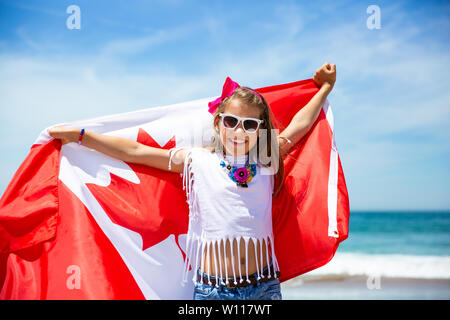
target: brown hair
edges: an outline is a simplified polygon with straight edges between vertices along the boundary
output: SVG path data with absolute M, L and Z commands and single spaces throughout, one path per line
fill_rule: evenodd
M 273 129 L 275 129 L 272 121 L 278 124 L 272 113 L 266 100 L 262 96 L 262 102 L 260 97 L 251 91 L 249 87 L 244 87 L 240 87 L 235 89 L 231 96 L 224 99 L 217 108 L 213 115 L 213 125 L 215 125 L 219 119 L 219 114 L 224 112 L 227 104 L 232 100 L 237 99 L 244 104 L 257 107 L 261 112 L 261 118 L 265 121 L 261 124 L 260 129 L 266 129 L 267 135 L 265 135 L 267 138 L 260 141 L 261 134 L 258 135 L 257 142 L 254 148 L 249 151 L 249 163 L 259 163 L 259 154 L 270 156 L 270 160 L 267 164 L 261 163 L 264 167 L 269 167 L 273 165 L 275 169 L 277 168 L 274 190 L 274 196 L 278 195 L 283 184 L 284 176 L 284 163 L 279 154 L 279 149 L 278 138 Z M 219 135 L 218 130 L 214 130 L 214 136 L 210 144 L 203 147 L 212 152 L 218 152 L 224 149 Z M 256 150 L 256 152 L 251 151 L 256 148 L 259 149 L 261 146 L 261 150 Z M 275 150 L 271 150 L 273 146 L 275 146 Z

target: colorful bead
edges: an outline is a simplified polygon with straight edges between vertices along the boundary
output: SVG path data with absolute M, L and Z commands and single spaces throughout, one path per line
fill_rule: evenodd
M 80 133 L 78 141 L 78 145 L 81 145 L 83 136 L 85 131 L 85 130 L 86 129 L 82 128 Z

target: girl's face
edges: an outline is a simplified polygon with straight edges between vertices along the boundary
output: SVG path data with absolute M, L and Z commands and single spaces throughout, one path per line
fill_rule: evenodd
M 218 121 L 217 125 L 221 141 L 225 149 L 225 153 L 230 155 L 237 156 L 245 155 L 256 145 L 259 132 L 261 125 L 260 125 L 255 133 L 247 133 L 242 126 L 242 121 L 233 129 L 223 127 L 222 117 L 218 117 Z M 227 105 L 223 113 L 228 113 L 236 116 L 260 119 L 260 111 L 257 107 L 245 105 L 236 99 L 232 99 Z

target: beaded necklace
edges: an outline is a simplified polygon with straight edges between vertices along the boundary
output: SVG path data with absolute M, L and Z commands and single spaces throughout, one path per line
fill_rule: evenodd
M 256 164 L 249 164 L 248 155 L 246 155 L 246 161 L 244 166 L 239 166 L 231 165 L 229 161 L 225 157 L 221 160 L 220 165 L 228 171 L 228 175 L 232 181 L 236 182 L 236 185 L 242 187 L 248 187 L 248 184 L 256 174 Z

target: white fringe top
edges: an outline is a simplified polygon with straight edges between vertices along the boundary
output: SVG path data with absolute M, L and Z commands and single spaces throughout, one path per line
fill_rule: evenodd
M 272 225 L 272 197 L 274 185 L 273 171 L 269 168 L 257 164 L 256 174 L 248 184 L 247 188 L 236 185 L 228 175 L 228 170 L 220 165 L 223 155 L 200 147 L 177 147 L 169 150 L 169 169 L 170 171 L 172 158 L 177 151 L 183 148 L 189 148 L 184 162 L 183 181 L 183 187 L 186 191 L 189 208 L 189 222 L 186 246 L 186 257 L 182 277 L 182 285 L 187 282 L 189 266 L 194 267 L 193 283 L 197 283 L 197 270 L 200 264 L 203 271 L 203 257 L 206 249 L 208 269 L 210 271 L 209 247 L 218 248 L 220 262 L 222 253 L 226 256 L 225 243 L 230 240 L 231 253 L 233 257 L 233 240 L 237 240 L 237 249 L 240 250 L 241 237 L 244 241 L 246 261 L 248 256 L 248 245 L 250 238 L 254 245 L 255 257 L 257 257 L 257 242 L 259 242 L 261 262 L 257 261 L 257 268 L 258 280 L 263 276 L 263 257 L 265 253 L 268 264 L 271 259 L 275 272 L 280 270 L 275 256 Z M 222 270 L 222 264 L 216 260 L 214 255 L 215 270 L 221 279 L 226 279 L 222 284 L 227 284 L 229 278 L 233 278 L 236 285 L 238 276 L 240 283 L 246 279 L 249 283 L 248 262 L 246 264 L 246 270 L 242 270 L 239 263 L 239 274 L 235 274 L 234 259 L 231 259 L 232 263 L 233 275 L 228 275 L 225 256 L 225 270 Z M 227 155 L 225 157 L 231 165 L 244 166 L 247 155 L 232 157 Z M 266 252 L 263 252 L 263 240 L 266 244 Z M 240 257 L 240 251 L 236 256 Z M 220 269 L 216 268 L 219 263 Z

